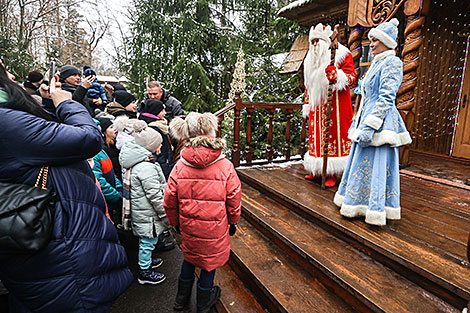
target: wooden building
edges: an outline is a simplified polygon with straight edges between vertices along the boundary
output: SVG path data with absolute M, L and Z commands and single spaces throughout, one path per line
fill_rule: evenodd
M 397 52 L 404 62 L 404 79 L 397 98 L 397 105 L 413 138 L 412 149 L 437 154 L 470 159 L 470 110 L 468 106 L 470 95 L 470 75 L 465 75 L 465 67 L 470 67 L 466 61 L 470 30 L 470 1 L 466 0 L 311 0 L 299 0 L 280 10 L 278 15 L 297 21 L 302 25 L 309 27 L 320 22 L 332 25 L 337 23 L 341 26 L 343 42 L 347 44 L 352 52 L 357 71 L 359 68 L 359 61 L 368 43 L 367 34 L 369 29 L 396 16 L 400 22 Z M 308 48 L 308 42 L 306 37 L 295 42 L 284 68 L 284 73 L 291 73 L 302 70 L 301 66 Z M 409 155 L 408 148 L 401 150 L 402 165 L 408 163 Z

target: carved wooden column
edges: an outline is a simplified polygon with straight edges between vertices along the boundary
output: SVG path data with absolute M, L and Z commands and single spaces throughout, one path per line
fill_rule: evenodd
M 240 149 L 239 145 L 240 137 L 240 115 L 242 107 L 242 100 L 240 96 L 240 93 L 236 93 L 235 97 L 236 107 L 235 105 L 234 122 L 234 139 L 233 143 L 232 162 L 234 165 L 236 167 L 240 165 Z
M 356 76 L 359 78 L 360 73 L 359 62 L 362 55 L 362 48 L 361 43 L 364 32 L 364 28 L 360 26 L 358 26 L 353 29 L 350 34 L 348 41 L 348 45 L 353 57 L 354 65 L 356 73 Z
M 253 108 L 248 108 L 247 111 L 247 115 L 246 136 L 246 141 L 245 154 L 245 158 L 247 165 L 251 165 L 252 161 L 252 153 L 251 149 L 252 135 L 252 114 L 254 110 Z
M 403 67 L 403 81 L 398 91 L 397 98 L 397 107 L 404 121 L 409 132 L 412 132 L 414 126 L 415 116 L 413 109 L 416 103 L 415 95 L 417 83 L 417 72 L 419 65 L 419 50 L 424 40 L 422 34 L 422 28 L 425 22 L 425 16 L 418 14 L 414 14 L 407 17 L 407 23 L 404 34 L 405 38 L 405 45 L 402 53 Z M 409 165 L 409 152 L 410 146 L 408 145 L 400 148 L 400 166 L 405 167 Z

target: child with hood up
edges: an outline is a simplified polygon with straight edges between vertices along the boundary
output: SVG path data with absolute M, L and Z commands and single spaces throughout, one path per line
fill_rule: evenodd
M 158 284 L 164 281 L 166 277 L 163 273 L 154 272 L 152 269 L 159 267 L 163 262 L 161 258 L 152 259 L 152 253 L 158 241 L 158 237 L 161 233 L 169 228 L 168 223 L 163 205 L 163 195 L 166 182 L 163 173 L 159 164 L 154 162 L 152 153 L 160 154 L 162 139 L 161 135 L 156 131 L 148 127 L 144 121 L 134 120 L 132 136 L 135 138 L 126 142 L 122 148 L 119 156 L 119 160 L 123 168 L 127 169 L 125 173 L 124 181 L 130 181 L 130 207 L 132 230 L 133 234 L 139 238 L 139 243 L 138 264 L 140 268 L 138 279 L 139 284 Z
M 180 159 L 172 170 L 165 189 L 164 206 L 170 225 L 174 226 L 181 232 L 182 240 L 182 249 L 184 258 L 178 282 L 178 290 L 174 305 L 174 310 L 182 310 L 190 301 L 195 267 L 201 268 L 201 272 L 197 287 L 197 313 L 207 313 L 217 302 L 221 293 L 220 287 L 213 285 L 216 268 L 222 266 L 228 261 L 230 253 L 230 243 L 229 236 L 235 233 L 235 226 L 241 215 L 241 184 L 233 165 L 222 153 L 225 143 L 222 138 L 215 138 L 218 121 L 216 116 L 210 113 L 189 113 L 185 120 L 175 117 L 170 124 L 171 131 L 179 138 L 189 138 L 186 147 L 182 150 Z

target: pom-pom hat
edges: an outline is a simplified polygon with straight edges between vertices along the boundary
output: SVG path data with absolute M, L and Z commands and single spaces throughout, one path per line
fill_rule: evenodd
M 158 147 L 162 144 L 162 137 L 159 132 L 147 126 L 147 123 L 141 120 L 136 120 L 133 125 L 134 131 L 132 134 L 135 139 L 135 142 L 139 145 L 143 147 L 152 153 L 156 151 Z
M 309 42 L 316 38 L 323 40 L 329 43 L 331 42 L 330 36 L 331 37 L 333 33 L 330 26 L 324 26 L 321 22 L 314 27 L 312 26 L 309 33 Z
M 379 25 L 375 28 L 371 29 L 368 35 L 369 39 L 373 37 L 379 40 L 387 47 L 391 49 L 395 49 L 397 45 L 396 41 L 398 34 L 398 28 L 399 22 L 395 17 L 388 22 L 385 22 Z

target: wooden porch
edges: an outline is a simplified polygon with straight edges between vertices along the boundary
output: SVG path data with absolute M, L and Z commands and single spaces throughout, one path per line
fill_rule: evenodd
M 229 264 L 217 271 L 216 280 L 222 287 L 222 296 L 217 308 L 220 312 L 462 312 L 470 300 L 470 268 L 467 248 L 470 226 L 470 187 L 458 181 L 470 174 L 470 162 L 463 160 L 459 163 L 449 159 L 412 152 L 410 167 L 401 171 L 401 194 L 402 220 L 389 222 L 384 228 L 367 225 L 362 218 L 352 219 L 343 218 L 332 200 L 336 189 L 321 190 L 319 182 L 306 181 L 303 177 L 306 173 L 301 163 L 292 163 L 288 166 L 276 165 L 241 167 L 237 171 L 243 183 L 242 216 L 236 235 L 231 238 L 232 252 Z

